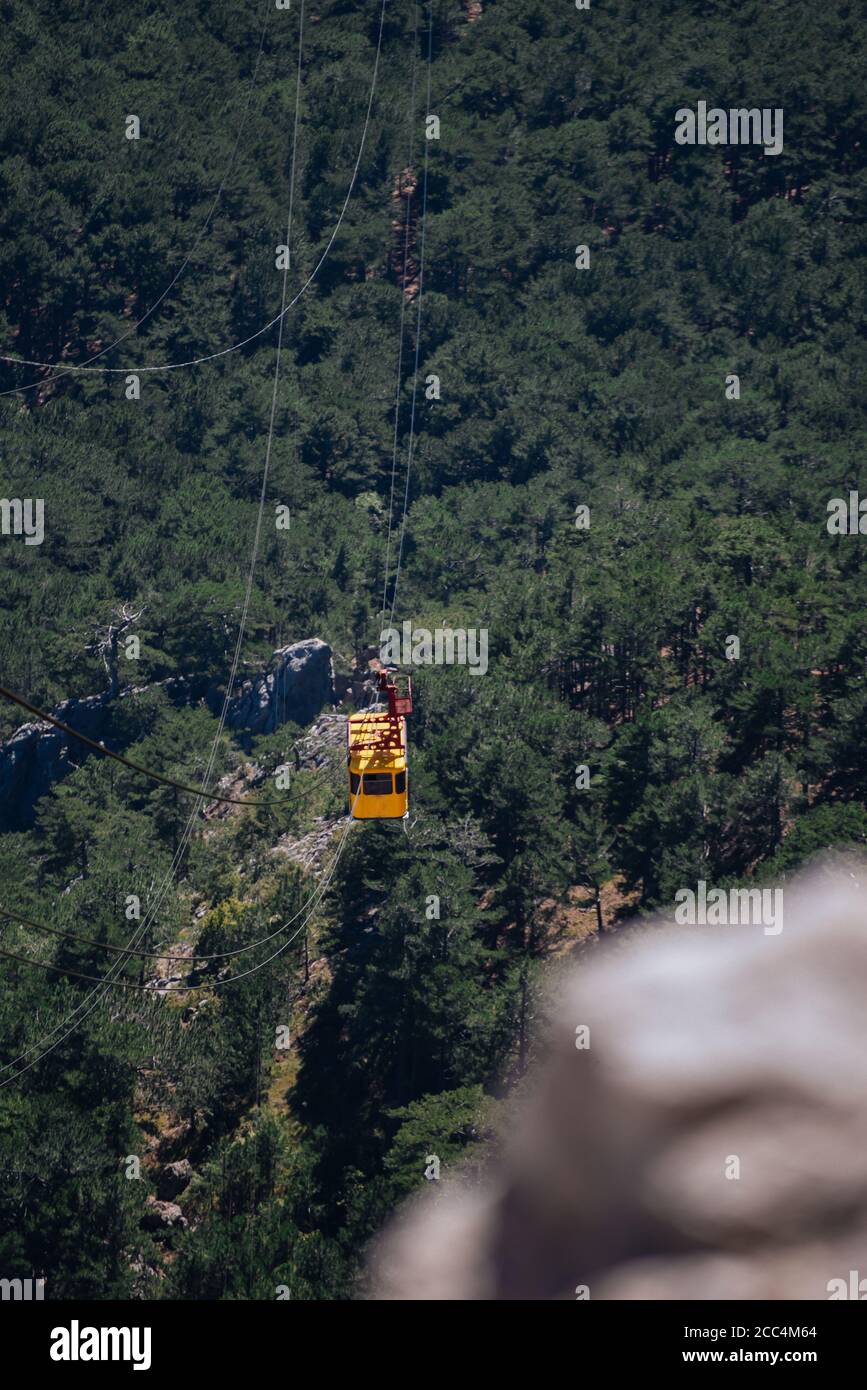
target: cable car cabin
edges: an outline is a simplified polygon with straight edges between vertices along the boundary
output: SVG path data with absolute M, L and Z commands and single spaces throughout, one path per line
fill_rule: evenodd
M 380 688 L 388 695 L 388 708 L 377 707 L 350 715 L 347 724 L 347 759 L 349 774 L 350 815 L 356 819 L 396 820 L 408 817 L 407 750 L 407 736 L 406 715 L 412 711 L 411 688 L 407 677 L 407 693 L 400 693 L 384 671 L 380 677 Z
M 390 717 L 386 712 L 373 711 L 353 714 L 348 721 L 348 750 L 350 813 L 355 819 L 399 819 L 408 815 L 406 740 L 406 720 L 399 719 L 399 746 L 378 749 L 370 745 L 374 740 L 390 732 Z

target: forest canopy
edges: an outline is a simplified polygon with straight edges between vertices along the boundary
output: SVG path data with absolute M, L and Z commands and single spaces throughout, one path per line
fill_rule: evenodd
M 203 706 L 177 708 L 160 683 L 179 676 L 227 682 L 243 617 L 240 672 L 263 668 L 275 648 L 311 636 L 330 643 L 339 674 L 361 673 L 391 604 L 395 621 L 487 631 L 489 668 L 420 667 L 410 734 L 412 819 L 406 836 L 346 825 L 342 754 L 323 779 L 302 768 L 292 805 L 189 822 L 184 798 L 92 756 L 39 800 L 32 827 L 0 835 L 2 907 L 78 936 L 49 936 L 5 919 L 0 972 L 0 1272 L 44 1273 L 55 1297 L 310 1298 L 351 1298 L 367 1243 L 437 1155 L 445 1171 L 493 1143 L 536 1041 L 545 963 L 668 903 L 683 884 L 777 881 L 819 850 L 867 838 L 864 536 L 829 530 L 829 502 L 859 492 L 865 443 L 865 14 L 850 3 L 594 0 L 588 10 L 537 0 L 319 2 L 302 7 L 222 0 L 0 4 L 7 97 L 0 118 L 0 497 L 44 501 L 44 541 L 0 534 L 0 682 L 43 709 L 106 689 L 102 637 L 119 611 L 138 612 L 139 655 L 120 659 L 125 754 L 179 779 L 225 776 L 252 760 L 270 772 L 302 732 L 288 726 L 244 749 Z M 783 146 L 678 144 L 676 112 L 699 104 L 785 111 Z M 142 948 L 152 953 L 247 953 L 177 970 L 194 991 L 92 990 L 110 963 L 130 986 L 157 979 L 155 959 L 105 954 L 129 940 L 131 894 L 151 913 Z M 334 832 L 318 878 L 278 849 L 325 826 Z M 268 967 L 258 943 L 295 912 L 305 929 Z M 8 741 L 25 716 L 3 704 L 0 738 Z M 290 307 L 279 329 L 285 244 Z M 246 597 L 264 477 L 263 526 Z

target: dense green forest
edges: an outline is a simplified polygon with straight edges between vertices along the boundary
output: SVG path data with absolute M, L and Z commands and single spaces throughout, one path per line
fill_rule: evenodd
M 32 827 L 0 835 L 0 905 L 62 933 L 3 921 L 0 966 L 0 1274 L 45 1275 L 52 1298 L 353 1298 L 367 1243 L 437 1155 L 446 1173 L 495 1141 L 538 1034 L 540 984 L 554 959 L 582 954 L 700 878 L 723 885 L 784 876 L 821 847 L 867 840 L 865 567 L 860 534 L 829 535 L 827 503 L 859 488 L 866 439 L 865 13 L 845 0 L 707 0 L 480 1 L 305 0 L 286 9 L 254 0 L 82 0 L 70 6 L 0 0 L 6 93 L 0 126 L 0 496 L 45 499 L 44 543 L 0 535 L 0 682 L 43 709 L 106 689 L 100 638 L 124 603 L 139 614 L 140 657 L 119 662 L 121 685 L 141 687 L 120 713 L 125 754 L 182 781 L 202 780 L 219 726 L 208 708 L 173 706 L 160 681 L 192 673 L 227 682 L 243 613 L 267 449 L 283 276 L 275 258 L 291 216 L 285 316 L 263 523 L 240 653 L 243 670 L 262 668 L 277 645 L 320 636 L 346 676 L 379 641 L 384 587 L 398 623 L 487 629 L 490 669 L 420 667 L 410 736 L 412 807 L 406 835 L 346 824 L 345 768 L 340 750 L 295 776 L 287 804 L 190 819 L 190 799 L 94 755 L 40 799 Z M 675 111 L 700 102 L 784 110 L 784 150 L 676 144 Z M 146 984 L 156 961 L 105 952 L 131 939 L 130 894 L 149 911 L 142 949 L 218 956 L 180 975 L 192 991 L 101 990 L 83 976 Z M 224 730 L 208 784 L 248 763 L 272 772 L 304 731 L 289 724 L 244 748 Z M 319 826 L 335 830 L 317 876 L 273 849 Z M 197 366 L 135 374 L 138 368 L 205 357 L 247 343 Z M 304 931 L 248 950 L 295 915 Z M 176 1200 L 181 1217 L 161 1221 L 153 1197 Z M 3 704 L 0 740 L 25 718 Z M 122 338 L 89 372 L 70 372 Z

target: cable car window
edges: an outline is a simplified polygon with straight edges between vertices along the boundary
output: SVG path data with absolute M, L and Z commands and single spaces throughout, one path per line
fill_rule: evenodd
M 355 794 L 359 791 L 360 778 L 359 774 L 350 771 L 350 790 L 351 794 Z
M 405 792 L 406 788 L 406 771 L 402 771 L 395 774 L 395 789 L 396 793 L 401 794 Z
M 364 773 L 364 793 L 368 795 L 390 795 L 392 791 L 392 777 L 390 773 Z

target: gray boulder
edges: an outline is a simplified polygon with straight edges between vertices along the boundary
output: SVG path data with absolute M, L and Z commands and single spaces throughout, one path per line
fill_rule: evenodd
M 158 1192 L 159 1198 L 169 1202 L 187 1187 L 193 1175 L 193 1169 L 189 1159 L 181 1159 L 165 1165 L 158 1179 Z
M 171 1202 L 159 1200 L 151 1195 L 146 1198 L 147 1209 L 142 1219 L 141 1224 L 144 1229 L 152 1231 L 159 1231 L 176 1227 L 185 1228 L 188 1224 L 179 1206 Z
M 230 700 L 227 716 L 227 728 L 252 734 L 269 734 L 288 721 L 303 726 L 311 722 L 322 710 L 323 706 L 332 702 L 334 674 L 331 647 L 322 640 L 315 638 L 297 642 L 275 651 L 270 665 L 264 673 L 244 683 L 239 692 Z M 209 696 L 209 706 L 216 714 L 222 705 L 217 691 Z

